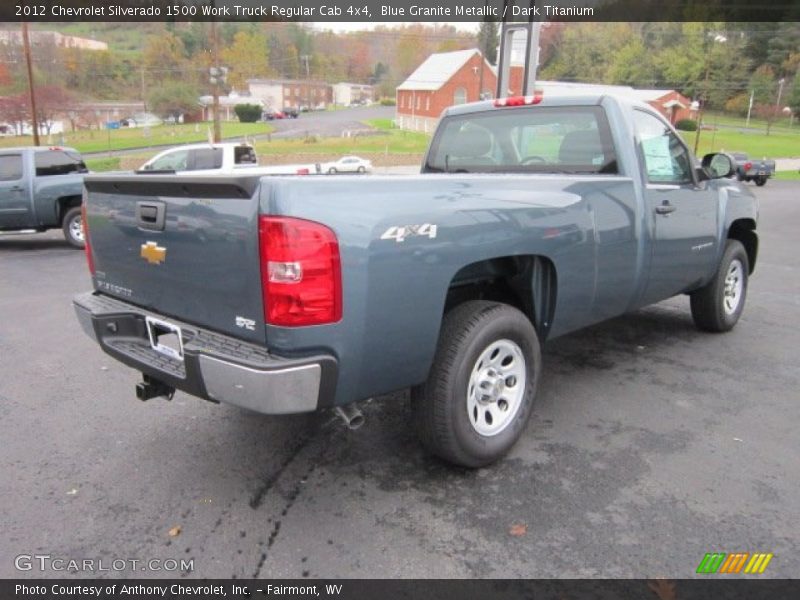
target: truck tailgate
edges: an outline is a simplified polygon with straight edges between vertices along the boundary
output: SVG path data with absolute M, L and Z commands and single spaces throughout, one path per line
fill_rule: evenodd
M 97 289 L 104 293 L 175 318 L 252 341 L 264 342 L 264 325 L 259 262 L 258 221 L 259 177 L 180 177 L 173 175 L 128 175 L 88 176 L 85 181 L 88 229 Z

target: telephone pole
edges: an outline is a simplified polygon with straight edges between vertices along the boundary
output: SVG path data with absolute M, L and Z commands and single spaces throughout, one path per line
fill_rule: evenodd
M 29 86 L 29 90 L 31 109 L 31 121 L 33 132 L 33 140 L 34 146 L 39 146 L 40 144 L 36 102 L 35 97 L 34 82 L 29 35 L 27 22 L 22 22 L 22 33 L 24 53 L 26 62 Z
M 310 55 L 305 54 L 300 56 L 300 60 L 305 63 L 306 79 L 306 107 L 311 111 L 311 91 L 310 74 L 310 70 L 309 65 Z M 297 107 L 298 109 L 301 107 Z
M 211 77 L 213 101 L 213 139 L 214 143 L 221 143 L 221 132 L 219 96 L 219 84 L 221 76 L 219 65 L 219 47 L 216 20 L 212 18 L 211 25 L 212 47 L 212 54 L 213 66 L 211 70 Z M 215 3 L 212 0 L 212 9 Z

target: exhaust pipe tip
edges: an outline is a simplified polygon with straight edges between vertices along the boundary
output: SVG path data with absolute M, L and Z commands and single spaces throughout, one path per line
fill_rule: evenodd
M 365 422 L 365 417 L 355 402 L 344 406 L 336 406 L 333 411 L 343 420 L 348 429 L 354 431 L 360 428 Z

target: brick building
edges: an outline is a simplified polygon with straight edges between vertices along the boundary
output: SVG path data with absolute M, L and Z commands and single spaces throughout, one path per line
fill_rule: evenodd
M 478 49 L 432 54 L 396 90 L 396 107 L 397 121 L 399 128 L 428 132 L 432 132 L 442 111 L 450 106 L 478 100 L 482 69 L 483 91 L 491 97 L 496 86 L 496 76 L 491 66 L 482 57 Z
M 252 79 L 247 82 L 250 96 L 261 101 L 265 107 L 279 110 L 284 107 L 297 109 L 306 106 L 312 109 L 325 109 L 333 100 L 332 86 L 326 82 L 302 80 L 270 79 Z
M 633 95 L 638 99 L 647 103 L 658 111 L 670 121 L 673 125 L 679 121 L 685 119 L 697 119 L 697 110 L 693 106 L 691 100 L 676 90 L 652 89 L 650 90 L 633 90 Z
M 479 100 L 479 90 L 482 85 L 484 99 L 493 97 L 497 86 L 497 70 L 483 59 L 477 49 L 453 52 L 432 54 L 396 89 L 396 122 L 400 128 L 426 132 L 433 132 L 443 110 L 450 106 Z M 637 90 L 627 86 L 576 83 L 538 80 L 535 87 L 551 95 L 569 95 L 585 93 L 608 93 L 635 98 L 649 104 L 674 124 L 680 119 L 697 117 L 690 100 L 675 90 Z M 517 95 L 521 93 L 523 76 L 523 67 L 512 63 L 509 88 L 505 95 Z

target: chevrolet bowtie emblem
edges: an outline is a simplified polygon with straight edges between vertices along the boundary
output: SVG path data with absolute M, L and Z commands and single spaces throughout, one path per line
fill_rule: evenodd
M 151 264 L 160 264 L 164 262 L 166 258 L 166 248 L 157 245 L 157 243 L 149 241 L 141 246 L 140 256 L 146 260 Z

